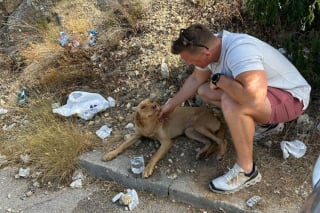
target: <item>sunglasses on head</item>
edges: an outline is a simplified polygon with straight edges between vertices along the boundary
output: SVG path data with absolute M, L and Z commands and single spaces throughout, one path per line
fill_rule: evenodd
M 194 41 L 188 39 L 184 34 L 185 29 L 181 29 L 180 31 L 180 35 L 179 36 L 181 40 L 183 45 L 185 46 L 190 45 L 200 47 L 206 48 L 208 50 L 210 49 L 206 46 L 202 44 L 194 43 Z

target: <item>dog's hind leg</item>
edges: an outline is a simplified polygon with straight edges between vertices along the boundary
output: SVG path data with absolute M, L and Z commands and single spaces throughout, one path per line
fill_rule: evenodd
M 218 132 L 217 133 L 217 137 L 223 142 L 219 144 L 213 142 L 204 154 L 205 156 L 203 157 L 208 157 L 210 155 L 214 152 L 218 150 L 217 156 L 217 160 L 222 160 L 226 152 L 227 148 L 227 142 L 225 138 L 225 125 L 223 124 L 222 123 Z
M 207 137 L 197 131 L 192 127 L 190 127 L 185 130 L 185 135 L 189 138 L 202 143 L 204 144 L 204 148 L 203 146 L 200 151 L 199 150 L 196 156 L 196 159 L 202 159 L 207 157 L 210 156 L 206 154 L 208 149 L 212 144 L 212 141 Z

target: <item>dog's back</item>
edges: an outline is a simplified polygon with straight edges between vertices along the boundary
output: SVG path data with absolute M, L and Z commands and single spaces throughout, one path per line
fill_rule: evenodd
M 197 125 L 202 126 L 206 125 L 210 131 L 215 132 L 220 128 L 220 121 L 218 120 L 210 109 L 202 107 L 177 107 L 174 112 L 171 113 L 169 118 L 162 127 L 168 130 L 166 130 L 167 132 L 170 128 L 171 135 L 171 139 L 178 136 L 184 134 L 185 129 L 189 128 L 190 127 L 197 128 Z

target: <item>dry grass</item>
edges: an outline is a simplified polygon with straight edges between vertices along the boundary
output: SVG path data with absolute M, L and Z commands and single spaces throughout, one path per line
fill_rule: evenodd
M 31 69 L 30 75 L 24 75 L 29 79 L 22 79 L 30 82 L 29 88 L 36 88 L 37 94 L 32 92 L 32 100 L 41 93 L 39 100 L 17 109 L 16 114 L 27 115 L 29 123 L 22 125 L 24 129 L 18 128 L 6 133 L 0 131 L 0 140 L 5 142 L 0 144 L 1 155 L 6 155 L 9 165 L 31 166 L 33 172 L 40 172 L 39 179 L 45 183 L 50 182 L 56 186 L 69 183 L 74 170 L 78 167 L 78 156 L 82 153 L 101 145 L 98 137 L 76 125 L 76 121 L 71 118 L 65 119 L 53 114 L 51 107 L 45 96 L 56 98 L 70 92 L 76 87 L 87 86 L 94 90 L 95 81 L 100 77 L 93 70 L 93 66 L 90 60 L 93 52 L 89 49 L 81 49 L 72 53 L 58 44 L 59 32 L 63 31 L 70 36 L 86 34 L 88 30 L 97 27 L 103 27 L 104 35 L 99 31 L 98 42 L 104 43 L 103 38 L 108 46 L 116 44 L 129 32 L 140 31 L 140 21 L 150 5 L 149 0 L 124 1 L 111 6 L 108 11 L 100 11 L 91 3 L 84 1 L 75 3 L 65 0 L 61 0 L 54 9 L 62 18 L 61 25 L 38 20 L 38 25 L 28 26 L 38 32 L 39 41 L 31 43 L 24 50 L 21 46 L 21 55 L 28 65 L 36 64 L 28 67 L 24 71 Z M 30 158 L 29 164 L 23 164 L 20 159 L 20 154 L 28 154 Z M 45 66 L 38 66 L 37 64 L 45 64 Z
M 82 130 L 71 121 L 69 120 L 64 120 L 52 113 L 51 106 L 43 101 L 38 102 L 29 107 L 31 108 L 25 109 L 29 119 L 29 124 L 24 132 L 20 132 L 19 136 L 14 143 L 1 144 L 2 153 L 7 156 L 10 163 L 15 163 L 19 161 L 19 156 L 22 154 L 28 154 L 30 157 L 30 163 L 34 169 L 34 172 L 40 172 L 40 176 L 38 178 L 45 183 L 50 182 L 56 185 L 70 183 L 71 177 L 75 169 L 78 168 L 78 156 L 82 153 L 90 150 L 99 145 L 97 137 L 90 132 Z

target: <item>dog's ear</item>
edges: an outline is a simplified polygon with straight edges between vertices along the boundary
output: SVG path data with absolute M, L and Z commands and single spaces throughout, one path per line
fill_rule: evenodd
M 141 116 L 139 112 L 135 112 L 134 114 L 136 127 L 137 126 L 143 128 L 144 127 L 143 118 Z

